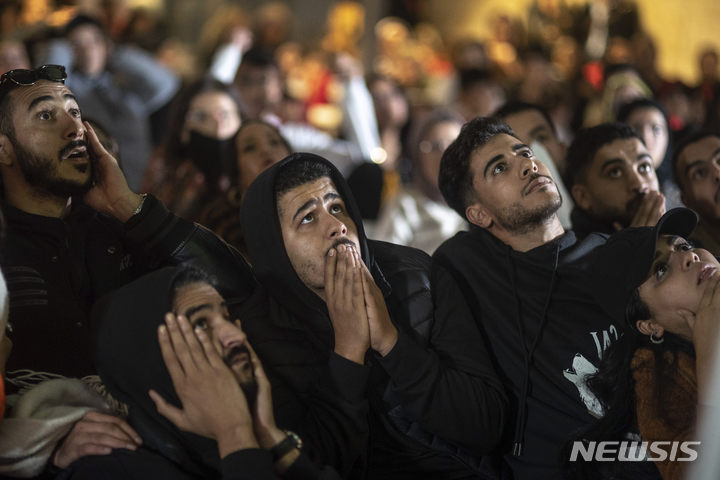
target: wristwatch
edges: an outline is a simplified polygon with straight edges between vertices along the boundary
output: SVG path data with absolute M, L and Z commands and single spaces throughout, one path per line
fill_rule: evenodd
M 270 453 L 272 457 L 273 461 L 277 461 L 294 448 L 301 450 L 303 443 L 300 437 L 294 432 L 287 430 L 282 431 L 287 435 L 282 441 L 270 449 Z

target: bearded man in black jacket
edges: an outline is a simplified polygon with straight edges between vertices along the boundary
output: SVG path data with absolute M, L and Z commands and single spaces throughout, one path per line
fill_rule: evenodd
M 433 283 L 434 296 L 453 305 L 467 304 L 474 320 L 481 329 L 493 362 L 511 398 L 511 421 L 501 451 L 517 479 L 558 478 L 561 474 L 561 449 L 573 433 L 585 426 L 602 413 L 598 403 L 589 393 L 584 383 L 585 376 L 594 372 L 604 350 L 622 334 L 622 316 L 599 296 L 600 292 L 590 282 L 593 262 L 598 261 L 606 236 L 593 234 L 579 243 L 572 231 L 565 232 L 555 213 L 563 201 L 548 170 L 502 121 L 491 118 L 476 118 L 465 125 L 458 137 L 443 154 L 439 179 L 440 188 L 448 204 L 471 223 L 471 231 L 459 233 L 439 247 L 433 257 L 433 277 L 446 280 Z
M 277 425 L 298 432 L 315 462 L 334 466 L 346 478 L 481 478 L 477 456 L 493 449 L 502 432 L 505 398 L 473 321 L 455 322 L 452 305 L 436 322 L 429 289 L 429 257 L 419 250 L 365 239 L 361 217 L 344 179 L 330 162 L 313 154 L 297 153 L 263 172 L 248 190 L 241 209 L 241 223 L 246 236 L 249 258 L 258 279 L 265 288 L 269 306 L 267 318 L 243 322 L 243 328 L 262 361 L 272 385 Z

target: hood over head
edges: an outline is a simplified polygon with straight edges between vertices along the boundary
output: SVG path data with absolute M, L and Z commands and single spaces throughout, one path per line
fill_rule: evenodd
M 165 313 L 172 311 L 172 284 L 184 267 L 166 267 L 146 275 L 102 298 L 92 311 L 93 322 L 96 327 L 95 345 L 97 370 L 109 392 L 118 400 L 129 405 L 129 422 L 143 438 L 144 446 L 157 452 L 176 463 L 185 470 L 203 476 L 220 472 L 220 459 L 216 442 L 210 439 L 182 431 L 158 413 L 147 392 L 152 388 L 173 405 L 181 407 L 162 357 L 157 334 L 158 326 L 164 323 Z M 251 303 L 245 301 L 235 313 L 237 317 L 244 318 L 245 307 Z
M 305 286 L 295 272 L 286 252 L 278 216 L 275 188 L 277 176 L 292 162 L 305 161 L 322 163 L 327 166 L 331 173 L 331 179 L 344 202 L 348 213 L 355 223 L 358 235 L 360 252 L 364 262 L 372 273 L 373 259 L 366 238 L 359 209 L 344 177 L 332 163 L 324 158 L 310 153 L 294 153 L 261 173 L 247 190 L 240 212 L 240 219 L 246 242 L 248 255 L 257 279 L 263 284 L 273 298 L 286 309 L 306 319 L 312 319 L 319 315 L 327 318 L 327 309 L 323 300 Z

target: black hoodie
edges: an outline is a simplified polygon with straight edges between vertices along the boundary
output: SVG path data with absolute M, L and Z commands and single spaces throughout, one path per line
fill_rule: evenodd
M 503 428 L 505 398 L 473 322 L 459 322 L 447 317 L 441 322 L 434 319 L 429 282 L 429 256 L 418 250 L 366 239 L 358 209 L 343 177 L 331 163 L 315 155 L 301 153 L 292 156 L 262 173 L 248 190 L 241 209 L 241 223 L 246 236 L 249 257 L 258 280 L 267 289 L 270 308 L 269 320 L 242 325 L 270 375 L 278 425 L 282 428 L 296 429 L 311 444 L 316 460 L 333 465 L 344 475 L 359 478 L 364 470 L 368 478 L 474 478 L 475 471 L 463 461 L 492 449 L 500 437 Z M 306 158 L 325 163 L 332 172 L 331 178 L 357 228 L 362 258 L 382 291 L 392 320 L 400 334 L 395 347 L 384 358 L 370 351 L 363 366 L 334 354 L 334 335 L 325 302 L 300 281 L 286 253 L 279 223 L 274 190 L 275 179 L 285 164 L 298 158 Z
M 118 449 L 110 455 L 85 457 L 71 466 L 66 475 L 74 480 L 91 479 L 199 479 L 248 480 L 277 479 L 269 452 L 259 449 L 247 449 L 232 453 L 221 460 L 214 440 L 181 431 L 157 412 L 147 392 L 152 388 L 177 407 L 182 407 L 162 358 L 157 337 L 157 327 L 163 322 L 165 314 L 171 310 L 172 294 L 171 285 L 178 271 L 178 267 L 166 267 L 143 277 L 119 289 L 99 302 L 92 312 L 98 326 L 96 335 L 97 349 L 96 359 L 98 371 L 109 392 L 116 398 L 129 406 L 129 422 L 143 438 L 143 445 L 135 452 Z M 242 319 L 264 314 L 265 309 L 247 298 L 251 295 L 251 282 L 241 282 L 251 274 L 245 264 L 239 263 L 235 265 L 238 278 L 237 290 L 233 292 L 235 314 Z M 301 480 L 338 478 L 336 473 L 326 470 L 322 472 L 302 455 L 285 474 L 284 478 Z
M 469 232 L 461 232 L 441 245 L 433 256 L 433 270 L 451 275 L 455 281 L 432 285 L 445 294 L 445 301 L 453 305 L 465 302 L 484 335 L 498 372 L 511 398 L 512 409 L 508 413 L 513 420 L 503 442 L 505 457 L 517 479 L 559 478 L 561 474 L 561 451 L 567 441 L 601 414 L 597 402 L 584 385 L 583 375 L 594 372 L 605 349 L 622 335 L 623 323 L 591 283 L 593 263 L 607 237 L 593 234 L 578 243 L 573 232 L 568 232 L 552 241 L 527 252 L 518 252 L 483 229 L 475 227 Z M 519 456 L 513 455 L 514 448 L 522 451 Z

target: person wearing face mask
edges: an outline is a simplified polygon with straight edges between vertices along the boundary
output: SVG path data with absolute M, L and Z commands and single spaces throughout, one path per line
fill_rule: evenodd
M 234 88 L 210 78 L 203 78 L 187 87 L 174 102 L 171 110 L 169 132 L 163 150 L 151 160 L 143 184 L 143 189 L 154 193 L 175 213 L 191 221 L 198 220 L 204 206 L 214 198 L 227 191 L 236 175 L 233 139 L 241 124 L 242 103 Z
M 292 153 L 291 146 L 285 138 L 276 127 L 262 120 L 250 120 L 241 126 L 234 138 L 236 155 L 236 168 L 237 174 L 231 187 L 207 206 L 200 215 L 198 222 L 212 230 L 227 242 L 235 247 L 247 258 L 247 250 L 238 214 L 244 194 L 257 176 L 270 166 L 280 161 Z

